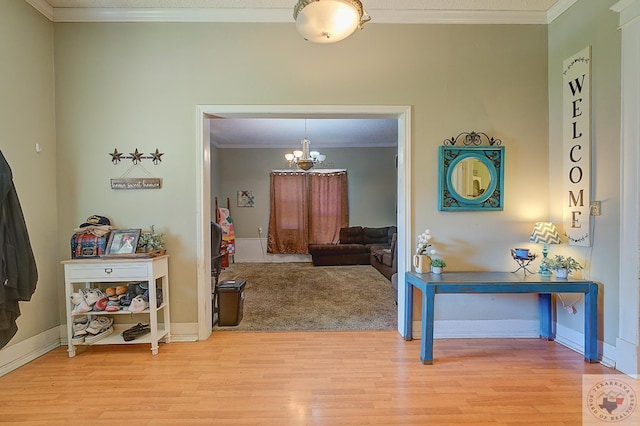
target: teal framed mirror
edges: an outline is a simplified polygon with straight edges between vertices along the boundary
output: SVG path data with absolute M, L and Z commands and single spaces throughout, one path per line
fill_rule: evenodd
M 440 211 L 503 211 L 504 199 L 504 147 L 500 145 L 500 140 L 488 137 L 485 133 L 465 132 L 454 138 L 444 140 L 445 145 L 439 147 L 439 190 L 438 207 Z M 488 144 L 483 146 L 483 140 Z

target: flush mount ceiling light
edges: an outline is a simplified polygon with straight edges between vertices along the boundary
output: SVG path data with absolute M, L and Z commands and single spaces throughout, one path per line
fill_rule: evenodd
M 293 16 L 296 21 L 296 27 L 298 31 L 306 40 L 318 43 L 333 43 L 344 39 L 353 33 L 356 28 L 362 28 L 365 23 L 372 19 L 364 10 L 361 2 L 357 0 L 299 0 L 295 6 Z

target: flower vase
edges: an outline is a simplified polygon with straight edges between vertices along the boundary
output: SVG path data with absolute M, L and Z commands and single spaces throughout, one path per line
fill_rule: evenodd
M 430 270 L 430 259 L 428 256 L 424 255 L 414 255 L 413 258 L 413 265 L 416 273 L 428 273 Z
M 566 268 L 560 268 L 555 271 L 557 280 L 558 279 L 567 279 L 568 275 L 568 272 Z
M 443 267 L 437 266 L 432 266 L 431 269 L 434 274 L 441 274 L 443 269 Z

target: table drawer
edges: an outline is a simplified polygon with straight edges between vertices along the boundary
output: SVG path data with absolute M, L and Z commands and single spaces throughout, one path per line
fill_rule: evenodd
M 69 268 L 69 278 L 71 281 L 84 280 L 89 280 L 112 279 L 123 278 L 127 280 L 147 277 L 148 272 L 146 264 L 139 264 L 125 265 L 121 264 L 117 265 L 111 264 L 107 264 L 103 265 L 74 265 Z

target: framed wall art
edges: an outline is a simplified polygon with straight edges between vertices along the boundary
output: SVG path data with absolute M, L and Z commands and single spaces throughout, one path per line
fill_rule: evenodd
M 247 190 L 237 191 L 237 206 L 240 207 L 254 207 L 255 201 L 253 191 Z

